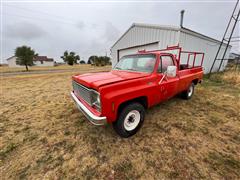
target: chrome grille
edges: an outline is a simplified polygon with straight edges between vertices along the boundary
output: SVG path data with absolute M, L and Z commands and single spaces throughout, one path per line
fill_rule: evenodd
M 90 105 L 91 105 L 91 90 L 90 90 L 84 86 L 80 84 L 75 81 L 72 81 L 73 89 L 75 94 L 80 97 Z

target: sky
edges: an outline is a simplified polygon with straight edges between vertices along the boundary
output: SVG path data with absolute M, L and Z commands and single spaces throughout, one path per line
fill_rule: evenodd
M 1 15 L 1 41 L 2 47 L 1 56 L 4 60 L 13 55 L 16 47 L 26 45 L 31 47 L 40 55 L 45 55 L 52 58 L 56 61 L 61 61 L 60 57 L 65 50 L 73 51 L 80 55 L 81 59 L 87 61 L 88 57 L 92 55 L 110 55 L 110 48 L 123 33 L 134 23 L 143 23 L 165 25 L 173 25 L 178 26 L 180 19 L 180 10 L 185 9 L 184 20 L 184 26 L 193 30 L 217 39 L 221 40 L 232 12 L 235 5 L 235 1 L 157 1 L 107 1 L 86 1 L 82 2 L 57 0 L 45 1 L 41 1 L 2 0 Z M 232 51 L 240 53 L 240 42 L 232 43 Z M 235 31 L 234 36 L 240 36 L 239 22 Z

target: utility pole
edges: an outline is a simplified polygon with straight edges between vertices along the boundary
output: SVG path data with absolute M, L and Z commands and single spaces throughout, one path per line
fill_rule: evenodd
M 218 73 L 221 69 L 221 67 L 224 60 L 229 60 L 224 58 L 228 49 L 229 45 L 231 41 L 231 39 L 235 39 L 232 42 L 240 41 L 239 36 L 236 40 L 236 37 L 232 37 L 233 33 L 239 18 L 240 13 L 240 9 L 236 9 L 238 8 L 239 0 L 237 0 L 236 4 L 233 11 L 228 24 L 221 42 L 215 57 L 208 76 L 210 78 L 212 71 L 217 60 L 219 60 L 221 61 L 217 71 Z M 218 58 L 219 55 L 222 48 L 224 48 L 225 48 L 223 53 L 222 58 Z M 227 39 L 226 35 L 230 33 L 230 35 Z M 228 44 L 224 47 L 223 47 L 225 42 Z

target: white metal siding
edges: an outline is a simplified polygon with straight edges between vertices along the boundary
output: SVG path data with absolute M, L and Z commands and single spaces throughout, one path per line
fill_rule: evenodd
M 204 73 L 208 73 L 209 72 L 219 47 L 219 42 L 214 41 L 207 39 L 199 37 L 183 32 L 181 32 L 180 37 L 180 43 L 179 43 L 183 50 L 192 51 L 204 52 L 205 53 L 203 66 L 204 68 Z M 214 66 L 213 71 L 217 71 L 218 68 L 220 64 L 220 61 L 216 61 L 215 65 Z M 227 64 L 227 61 L 224 61 L 221 67 L 221 71 L 224 69 Z M 223 54 L 225 48 L 222 48 L 221 52 L 220 50 L 219 58 L 221 58 Z M 230 47 L 229 47 L 225 56 L 225 58 L 229 57 Z M 187 59 L 187 57 L 182 56 L 182 63 L 185 63 Z M 199 63 L 200 61 L 200 55 L 198 61 Z
M 159 48 L 159 44 L 157 43 L 153 43 L 155 44 L 150 44 L 137 47 L 130 48 L 121 50 L 119 50 L 119 58 L 120 58 L 126 55 L 135 54 L 140 50 L 149 50 L 147 51 L 152 50 L 157 50 Z
M 121 49 L 126 49 L 126 48 L 140 45 L 149 44 L 158 41 L 159 43 L 157 49 L 167 48 L 165 47 L 167 46 L 176 45 L 178 41 L 178 31 L 174 30 L 170 30 L 145 27 L 147 28 L 142 27 L 134 26 L 112 47 L 111 51 L 112 61 L 112 65 L 114 66 L 117 62 L 118 55 L 117 54 L 117 50 L 121 51 Z M 136 50 L 134 48 L 133 50 L 129 50 L 129 52 L 132 52 Z M 141 48 L 139 49 L 144 49 L 142 48 Z
M 16 64 L 16 57 L 14 56 L 15 57 L 11 57 L 11 58 L 7 60 L 9 68 L 10 67 L 23 67 L 23 66 Z
M 111 49 L 112 63 L 113 67 L 117 63 L 117 59 L 124 55 L 135 53 L 140 49 L 152 50 L 152 42 L 158 42 L 158 49 L 164 49 L 168 46 L 174 46 L 178 44 L 183 48 L 183 50 L 189 51 L 193 51 L 204 52 L 205 54 L 203 68 L 204 66 L 204 73 L 208 73 L 210 69 L 220 44 L 218 41 L 190 31 L 173 28 L 167 28 L 169 29 L 159 27 L 149 26 L 134 26 L 129 29 Z M 220 61 L 216 61 L 213 71 L 215 71 L 219 68 Z M 231 47 L 229 47 L 225 56 L 225 59 L 229 57 Z M 196 63 L 200 65 L 200 56 L 197 56 Z M 221 70 L 223 70 L 227 64 L 227 61 L 224 61 Z M 182 55 L 182 63 L 186 62 L 187 58 Z M 220 52 L 219 58 L 221 58 L 223 54 L 223 49 Z M 126 48 L 128 50 L 122 50 Z M 119 50 L 119 56 L 117 55 Z

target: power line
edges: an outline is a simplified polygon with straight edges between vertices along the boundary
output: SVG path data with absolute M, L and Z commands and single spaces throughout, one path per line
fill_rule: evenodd
M 61 23 L 65 24 L 72 25 L 76 26 L 78 24 L 74 23 L 76 24 L 67 22 L 57 20 L 47 19 L 35 17 L 21 16 L 23 15 L 12 14 L 3 12 L 2 14 L 9 16 L 19 17 L 20 18 L 30 19 L 37 20 L 35 19 L 41 20 L 47 22 L 45 21 L 49 21 Z
M 27 19 L 37 20 L 46 21 L 44 22 L 48 21 L 61 23 L 75 26 L 76 28 L 78 25 L 78 23 L 67 21 L 63 19 L 62 21 L 62 19 L 58 20 L 54 19 L 50 19 L 48 16 L 48 19 L 42 18 L 41 17 L 39 18 L 40 17 L 27 16 L 15 14 L 8 13 L 6 12 L 1 13 L 8 16 L 13 16 L 15 17 Z M 93 29 L 98 29 L 100 28 L 101 29 L 105 27 L 97 27 Z
M 26 8 L 20 7 L 15 6 L 7 4 L 7 5 L 5 4 L 4 6 L 12 7 L 17 9 L 21 9 L 23 10 L 32 12 L 38 14 L 48 15 L 48 19 L 45 19 L 37 17 L 31 17 L 20 15 L 13 14 L 7 13 L 2 13 L 10 16 L 12 16 L 19 17 L 27 19 L 35 19 L 47 21 L 58 22 L 66 24 L 68 24 L 76 26 L 78 25 L 73 19 L 71 20 L 65 17 L 56 15 L 49 13 L 41 11 L 38 10 L 38 11 Z M 49 19 L 49 15 L 52 19 L 53 16 L 59 20 L 53 20 Z M 104 27 L 98 27 L 100 26 L 93 28 L 95 29 L 100 29 L 98 28 L 102 29 Z
M 54 14 L 49 13 L 37 10 L 28 9 L 28 8 L 19 7 L 7 4 L 6 6 L 5 4 L 5 6 L 14 8 L 19 9 L 26 11 L 33 12 L 31 13 L 43 14 L 53 17 L 60 19 L 64 19 L 68 21 L 71 20 L 69 21 L 74 21 L 71 19 L 69 19 L 65 17 L 56 15 Z

